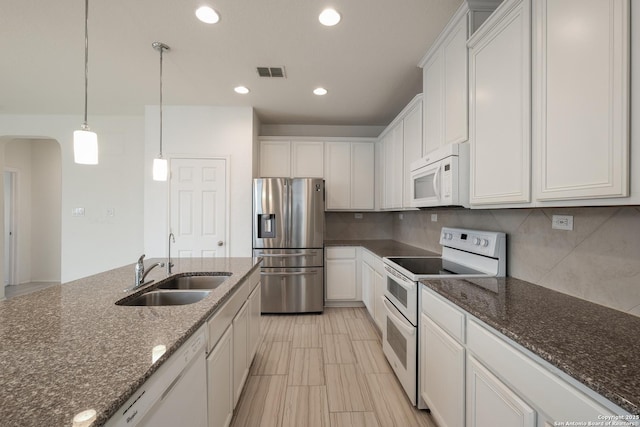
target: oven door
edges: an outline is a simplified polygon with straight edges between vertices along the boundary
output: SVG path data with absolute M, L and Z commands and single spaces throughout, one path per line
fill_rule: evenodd
M 417 377 L 417 327 L 408 322 L 389 300 L 382 296 L 385 317 L 383 324 L 383 351 L 385 355 L 407 395 L 414 406 L 416 405 L 417 389 L 416 383 Z
M 439 161 L 419 168 L 411 172 L 411 202 L 413 207 L 425 207 L 442 205 L 441 196 L 441 184 L 440 175 L 441 163 Z
M 418 287 L 417 283 L 409 279 L 389 266 L 385 265 L 386 275 L 385 297 L 395 305 L 395 306 L 410 323 L 417 327 L 418 311 Z

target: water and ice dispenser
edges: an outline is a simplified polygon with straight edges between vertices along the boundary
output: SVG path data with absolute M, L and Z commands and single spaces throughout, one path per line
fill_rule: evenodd
M 258 214 L 258 238 L 276 238 L 276 214 Z

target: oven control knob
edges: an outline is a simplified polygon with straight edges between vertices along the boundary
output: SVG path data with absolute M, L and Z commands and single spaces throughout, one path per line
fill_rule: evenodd
M 482 239 L 481 244 L 481 246 L 486 247 L 490 244 L 489 243 L 488 239 Z
M 453 236 L 452 233 L 445 233 L 445 235 L 444 236 L 446 240 L 452 240 Z

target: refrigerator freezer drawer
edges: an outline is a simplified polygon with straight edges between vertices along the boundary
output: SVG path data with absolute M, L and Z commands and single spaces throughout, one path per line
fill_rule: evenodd
M 323 249 L 254 249 L 254 257 L 263 257 L 262 268 L 276 268 L 299 267 L 319 267 L 323 266 Z
M 314 268 L 261 268 L 262 296 L 262 313 L 295 313 L 318 312 L 323 312 L 324 296 L 323 286 L 324 280 L 324 272 L 322 267 Z

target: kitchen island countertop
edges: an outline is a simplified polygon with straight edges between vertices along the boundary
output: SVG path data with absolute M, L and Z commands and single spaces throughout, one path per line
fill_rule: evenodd
M 114 303 L 128 295 L 122 290 L 131 287 L 134 277 L 134 264 L 0 302 L 0 424 L 9 426 L 71 426 L 74 415 L 84 410 L 95 409 L 98 418 L 91 426 L 101 426 L 207 319 L 259 265 L 260 259 L 245 258 L 174 259 L 173 276 L 186 273 L 231 272 L 231 277 L 201 301 L 191 305 L 152 307 L 119 306 Z M 154 287 L 167 276 L 164 268 L 156 268 L 146 277 L 156 281 L 135 292 Z M 166 347 L 166 353 L 156 361 L 152 362 L 152 349 L 159 344 Z M 147 266 L 161 260 L 146 260 Z
M 549 363 L 632 414 L 640 415 L 640 318 L 514 278 L 508 278 L 422 280 L 423 284 Z

